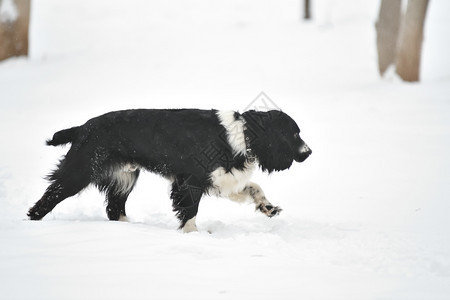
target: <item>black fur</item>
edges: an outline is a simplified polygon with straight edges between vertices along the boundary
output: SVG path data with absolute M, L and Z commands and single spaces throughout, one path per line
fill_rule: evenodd
M 71 147 L 66 155 L 60 162 L 57 169 L 49 175 L 50 185 L 40 200 L 28 212 L 29 219 L 40 220 L 63 200 L 78 193 L 90 184 L 95 185 L 106 194 L 107 212 L 109 220 L 116 220 L 125 215 L 125 203 L 137 180 L 141 169 L 162 175 L 172 181 L 172 191 L 170 196 L 173 202 L 173 208 L 183 227 L 188 220 L 196 216 L 201 197 L 212 187 L 211 173 L 221 166 L 228 172 L 248 168 L 249 154 L 235 153 L 227 139 L 227 131 L 221 124 L 216 110 L 181 109 L 177 110 L 150 110 L 140 109 L 111 112 L 89 120 L 84 125 L 57 132 L 46 144 L 54 146 L 71 143 Z M 298 135 L 299 129 L 295 122 L 286 114 L 280 111 L 260 112 L 248 111 L 242 114 L 234 113 L 234 119 L 245 119 L 245 133 L 248 143 L 262 170 L 269 172 L 284 170 L 290 167 L 294 160 L 299 162 L 305 160 L 312 152 L 299 153 L 299 149 L 304 143 Z

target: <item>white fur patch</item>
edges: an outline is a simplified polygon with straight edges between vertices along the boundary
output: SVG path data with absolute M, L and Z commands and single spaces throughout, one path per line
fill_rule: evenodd
M 132 189 L 134 185 L 136 180 L 136 176 L 134 172 L 130 172 L 124 171 L 121 169 L 117 169 L 112 172 L 112 177 L 111 175 L 112 180 L 111 184 L 115 184 L 117 187 L 116 192 L 123 194 L 125 194 L 129 193 Z
M 197 231 L 196 221 L 196 217 L 194 215 L 194 217 L 188 220 L 182 229 L 184 233 L 188 233 L 190 232 Z
M 233 111 L 218 111 L 217 114 L 221 124 L 226 129 L 227 139 L 234 152 L 235 156 L 239 154 L 244 155 L 246 154 L 246 148 L 244 132 L 244 128 L 245 120 L 241 119 L 236 120 L 234 116 L 235 112 Z
M 211 178 L 213 186 L 210 191 L 218 196 L 222 196 L 226 197 L 232 194 L 236 194 L 242 191 L 245 187 L 249 181 L 252 175 L 255 168 L 255 164 L 247 164 L 245 170 L 241 171 L 234 169 L 230 172 L 228 174 L 224 168 L 220 167 L 211 173 Z
M 129 222 L 128 217 L 124 215 L 121 214 L 119 218 L 119 221 L 122 222 Z
M 135 164 L 134 164 L 129 163 L 124 165 L 122 170 L 125 172 L 135 172 L 138 168 L 139 167 Z

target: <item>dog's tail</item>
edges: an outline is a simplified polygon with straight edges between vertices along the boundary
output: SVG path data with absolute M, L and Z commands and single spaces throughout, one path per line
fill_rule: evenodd
M 56 132 L 53 136 L 53 138 L 46 141 L 46 144 L 50 146 L 55 146 L 62 145 L 67 143 L 71 143 L 73 142 L 79 128 L 80 127 L 71 127 L 73 128 L 66 129 Z

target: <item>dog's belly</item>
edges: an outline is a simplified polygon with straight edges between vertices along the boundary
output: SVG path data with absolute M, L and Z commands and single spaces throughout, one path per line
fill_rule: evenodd
M 227 173 L 224 168 L 220 167 L 211 173 L 212 187 L 210 190 L 211 193 L 220 196 L 227 196 L 241 192 L 249 182 L 253 172 L 255 168 L 255 164 L 249 165 L 243 170 L 232 169 L 232 171 Z

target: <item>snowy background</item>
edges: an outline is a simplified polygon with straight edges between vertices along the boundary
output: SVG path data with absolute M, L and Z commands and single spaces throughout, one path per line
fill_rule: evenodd
M 380 79 L 376 68 L 375 25 L 380 0 L 314 0 L 313 22 L 300 22 L 300 1 L 289 0 L 243 1 L 194 0 L 146 1 L 32 0 L 29 58 L 14 58 L 0 63 L 0 205 L 2 209 L 0 224 L 0 299 L 394 299 L 450 299 L 450 37 L 449 0 L 431 0 L 426 23 L 420 84 L 404 84 L 392 74 Z M 262 91 L 299 123 L 304 140 L 312 147 L 313 154 L 305 163 L 295 165 L 288 171 L 271 175 L 257 173 L 254 178 L 263 188 L 270 201 L 284 209 L 281 215 L 272 219 L 256 213 L 252 205 L 240 205 L 224 199 L 206 197 L 202 200 L 197 221 L 199 232 L 184 235 L 176 229 L 178 224 L 171 210 L 167 182 L 155 175 L 144 173 L 126 205 L 130 223 L 107 221 L 102 196 L 93 188 L 63 202 L 41 222 L 26 221 L 26 212 L 41 196 L 47 185 L 44 178 L 68 148 L 45 147 L 43 142 L 58 130 L 82 124 L 91 117 L 113 110 L 129 108 L 177 108 L 182 107 L 242 110 Z

